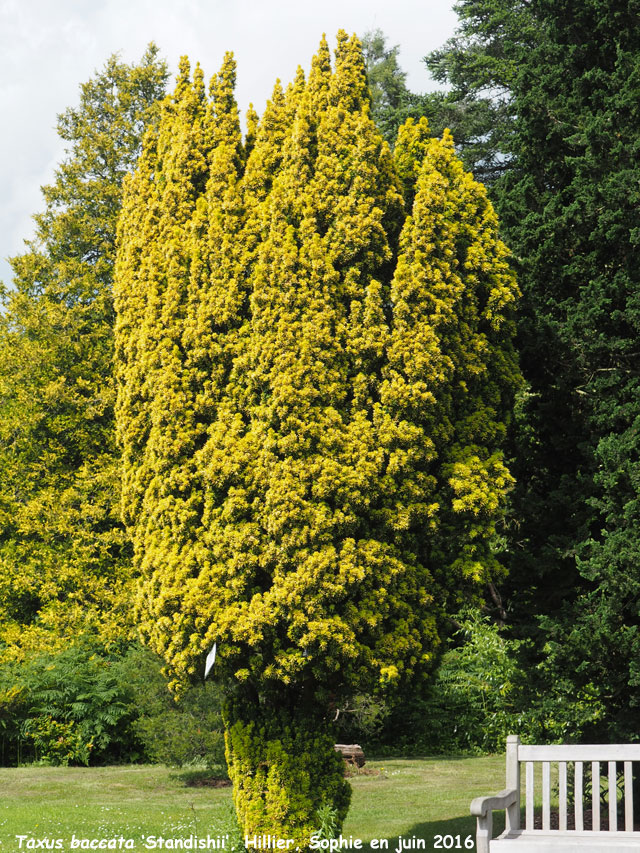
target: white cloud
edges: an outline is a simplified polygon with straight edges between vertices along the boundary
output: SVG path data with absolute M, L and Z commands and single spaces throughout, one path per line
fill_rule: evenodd
M 424 91 L 431 86 L 421 58 L 452 35 L 456 19 L 449 0 L 346 0 L 322 0 L 312 3 L 288 0 L 94 0 L 0 0 L 0 113 L 3 117 L 3 132 L 0 137 L 0 259 L 21 251 L 23 238 L 30 236 L 30 216 L 42 208 L 39 187 L 52 179 L 53 170 L 63 151 L 55 131 L 56 115 L 78 101 L 78 88 L 117 50 L 125 61 L 138 61 L 148 43 L 154 40 L 175 71 L 179 55 L 186 54 L 202 65 L 207 78 L 217 71 L 226 50 L 233 50 L 238 64 L 237 100 L 244 111 L 251 101 L 261 111 L 277 77 L 288 83 L 300 63 L 306 71 L 323 31 L 331 41 L 339 28 L 362 35 L 366 30 L 381 28 L 392 45 L 400 44 L 400 60 L 412 91 Z M 10 273 L 7 264 L 0 260 L 0 278 L 9 281 Z

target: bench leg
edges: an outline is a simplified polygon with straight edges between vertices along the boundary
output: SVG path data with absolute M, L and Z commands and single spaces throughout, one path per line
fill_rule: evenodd
M 490 853 L 490 842 L 492 835 L 492 813 L 490 810 L 485 816 L 477 818 L 476 847 L 476 853 Z

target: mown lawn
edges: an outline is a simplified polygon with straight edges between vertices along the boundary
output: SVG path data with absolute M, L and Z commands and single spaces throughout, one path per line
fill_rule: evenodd
M 50 848 L 55 840 L 62 839 L 57 849 L 71 850 L 72 837 L 94 841 L 124 838 L 132 840 L 134 850 L 145 851 L 149 836 L 162 836 L 166 839 L 232 835 L 234 831 L 230 788 L 187 788 L 176 772 L 157 766 L 124 766 L 103 768 L 52 768 L 44 767 L 0 769 L 0 853 Z M 398 837 L 426 839 L 426 850 L 434 849 L 435 835 L 475 836 L 475 820 L 468 815 L 471 798 L 504 788 L 504 758 L 500 756 L 474 758 L 394 760 L 366 763 L 367 771 L 377 770 L 380 774 L 352 776 L 353 802 L 342 834 L 368 842 L 376 838 L 388 838 L 390 852 L 398 848 Z M 18 835 L 28 836 L 19 847 Z

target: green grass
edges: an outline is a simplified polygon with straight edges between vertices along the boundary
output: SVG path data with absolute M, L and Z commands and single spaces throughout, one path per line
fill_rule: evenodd
M 381 776 L 360 776 L 351 779 L 353 790 L 352 805 L 343 829 L 343 835 L 353 835 L 369 841 L 373 838 L 419 837 L 431 842 L 435 834 L 461 835 L 463 839 L 469 834 L 475 835 L 475 819 L 469 813 L 470 802 L 474 797 L 494 793 L 504 788 L 504 756 L 490 756 L 480 758 L 428 759 L 381 761 L 374 765 L 382 769 Z M 396 846 L 390 840 L 390 849 Z
M 97 839 L 123 836 L 134 840 L 136 851 L 146 850 L 141 836 L 161 835 L 167 838 L 188 838 L 192 833 L 201 837 L 221 835 L 230 830 L 233 822 L 230 788 L 187 788 L 174 772 L 161 767 L 125 766 L 102 768 L 61 768 L 35 767 L 0 770 L 0 853 L 19 851 L 16 835 L 63 840 L 63 851 L 70 850 L 70 837 Z M 504 787 L 504 758 L 499 756 L 477 758 L 390 760 L 366 763 L 367 769 L 379 769 L 379 775 L 352 776 L 353 795 L 351 808 L 341 834 L 368 842 L 375 838 L 388 838 L 390 852 L 396 849 L 398 836 L 425 838 L 427 851 L 433 849 L 434 835 L 475 835 L 475 820 L 469 814 L 469 804 L 473 797 L 494 792 Z M 20 852 L 29 849 L 24 842 Z

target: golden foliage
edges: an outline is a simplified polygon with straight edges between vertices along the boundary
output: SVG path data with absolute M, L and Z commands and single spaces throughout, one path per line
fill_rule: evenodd
M 500 452 L 518 372 L 512 345 L 515 283 L 485 190 L 460 166 L 450 136 L 431 140 L 425 119 L 402 128 L 394 157 L 372 122 L 359 41 L 340 32 L 334 71 L 324 39 L 307 80 L 301 70 L 285 93 L 278 83 L 260 121 L 252 111 L 243 147 L 233 93 L 235 70 L 230 54 L 210 86 L 214 103 L 207 102 L 199 68 L 191 81 L 185 59 L 174 95 L 165 102 L 157 131 L 149 134 L 137 172 L 128 183 L 120 226 L 116 283 L 119 436 L 125 460 L 123 507 L 144 581 L 136 604 L 146 641 L 165 656 L 178 684 L 195 676 L 214 640 L 218 645 L 215 675 L 251 695 L 306 695 L 327 702 L 352 692 L 390 689 L 431 665 L 442 615 L 500 569 L 495 554 L 496 532 L 511 479 Z

